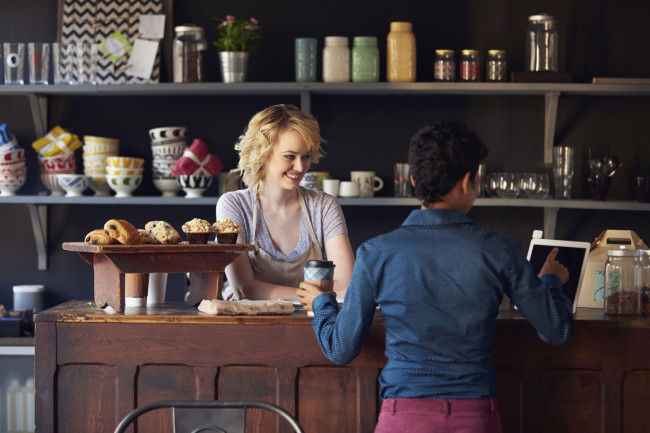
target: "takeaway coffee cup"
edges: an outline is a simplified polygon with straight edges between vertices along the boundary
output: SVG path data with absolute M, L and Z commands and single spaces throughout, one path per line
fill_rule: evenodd
M 305 282 L 318 286 L 322 290 L 332 292 L 333 290 L 333 274 L 335 265 L 332 261 L 320 260 L 308 260 L 303 264 Z
M 125 307 L 141 307 L 146 306 L 147 300 L 149 280 L 149 273 L 125 273 Z

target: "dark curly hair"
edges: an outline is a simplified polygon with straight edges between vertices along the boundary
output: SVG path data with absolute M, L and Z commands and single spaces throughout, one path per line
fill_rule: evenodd
M 456 121 L 441 121 L 425 127 L 415 134 L 410 142 L 409 155 L 410 173 L 413 177 L 415 183 L 414 194 L 425 206 L 440 201 L 442 197 L 452 190 L 455 185 L 468 171 L 474 180 L 479 166 L 488 154 L 489 150 L 476 133 L 460 122 Z

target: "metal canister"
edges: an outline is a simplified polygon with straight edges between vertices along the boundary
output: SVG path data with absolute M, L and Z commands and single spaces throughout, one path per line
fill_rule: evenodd
M 173 82 L 201 82 L 205 81 L 204 65 L 207 46 L 203 28 L 192 24 L 175 27 L 175 36 L 173 44 Z
M 456 67 L 453 50 L 441 49 L 435 50 L 434 71 L 434 81 L 455 81 Z
M 558 72 L 558 42 L 557 21 L 555 17 L 543 13 L 543 14 L 529 16 L 527 32 L 526 51 L 526 71 L 547 71 Z
M 502 82 L 507 81 L 507 75 L 506 52 L 503 50 L 489 50 L 488 53 L 486 65 L 486 81 L 497 81 Z
M 461 54 L 460 67 L 460 81 L 480 81 L 480 68 L 479 51 L 467 49 L 468 50 L 462 50 Z

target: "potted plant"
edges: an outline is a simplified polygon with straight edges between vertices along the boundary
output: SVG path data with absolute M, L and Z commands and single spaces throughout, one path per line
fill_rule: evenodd
M 215 29 L 219 35 L 218 39 L 213 43 L 219 51 L 219 56 L 222 74 L 222 78 L 224 82 L 245 82 L 249 53 L 257 51 L 257 42 L 260 38 L 258 32 L 259 28 L 259 23 L 256 19 L 252 17 L 248 19 L 238 18 L 232 15 L 228 15 L 225 19 L 215 18 L 219 23 Z

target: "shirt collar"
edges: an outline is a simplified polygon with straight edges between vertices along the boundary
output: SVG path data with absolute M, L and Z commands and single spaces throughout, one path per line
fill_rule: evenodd
M 457 210 L 449 209 L 418 209 L 411 212 L 401 226 L 441 225 L 458 224 L 475 224 L 471 219 Z

